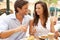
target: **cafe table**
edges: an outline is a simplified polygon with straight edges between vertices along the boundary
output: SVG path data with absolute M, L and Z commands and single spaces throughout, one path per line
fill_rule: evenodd
M 32 40 L 30 39 L 27 38 L 29 37 L 20 39 L 21 40 Z M 40 38 L 35 38 L 33 40 L 43 40 Z M 57 38 L 59 39 L 53 39 L 56 40 L 60 40 L 60 37 Z M 49 40 L 47 37 L 45 40 Z

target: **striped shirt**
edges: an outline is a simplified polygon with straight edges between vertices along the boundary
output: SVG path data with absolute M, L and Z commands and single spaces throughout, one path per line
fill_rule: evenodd
M 30 19 L 31 19 L 33 18 L 28 15 L 25 15 L 23 19 L 22 24 L 20 22 L 16 17 L 15 14 L 11 14 L 9 15 L 0 22 L 0 32 L 4 32 L 4 31 L 13 29 L 19 27 L 21 25 L 29 25 L 29 23 Z M 19 40 L 24 37 L 26 36 L 26 32 L 21 32 L 23 31 L 19 32 L 13 34 L 6 39 L 7 40 Z

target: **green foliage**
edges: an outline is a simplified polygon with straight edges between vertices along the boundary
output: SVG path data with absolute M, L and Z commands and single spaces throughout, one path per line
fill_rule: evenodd
M 42 1 L 46 2 L 50 4 L 52 3 L 56 4 L 58 0 L 44 0 Z

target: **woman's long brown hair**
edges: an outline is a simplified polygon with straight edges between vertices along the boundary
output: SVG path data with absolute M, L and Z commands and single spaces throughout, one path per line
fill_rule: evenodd
M 34 10 L 34 21 L 33 22 L 35 26 L 38 24 L 39 19 L 39 15 L 37 15 L 36 9 L 36 5 L 39 4 L 41 4 L 42 8 L 43 6 L 43 11 L 44 21 L 42 26 L 45 28 L 46 28 L 46 23 L 48 19 L 48 11 L 47 4 L 45 2 L 39 1 L 35 3 Z

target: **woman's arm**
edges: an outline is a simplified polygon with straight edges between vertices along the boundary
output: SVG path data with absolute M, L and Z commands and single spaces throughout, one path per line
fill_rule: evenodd
M 50 25 L 50 31 L 53 33 L 55 33 L 55 38 L 57 39 L 59 35 L 58 31 L 55 31 L 54 25 L 56 25 L 57 19 L 57 17 L 54 17 L 50 19 L 51 24 Z
M 50 28 L 50 32 L 54 33 L 55 31 L 54 25 L 51 21 Z
M 30 23 L 29 27 L 30 26 L 29 30 L 29 34 L 31 35 L 35 35 L 33 34 L 36 32 L 36 28 L 35 30 L 33 24 L 33 19 L 32 21 L 31 19 L 29 25 Z
M 57 17 L 51 17 L 50 20 L 50 31 L 54 33 L 55 31 L 54 25 L 55 26 L 57 21 Z

